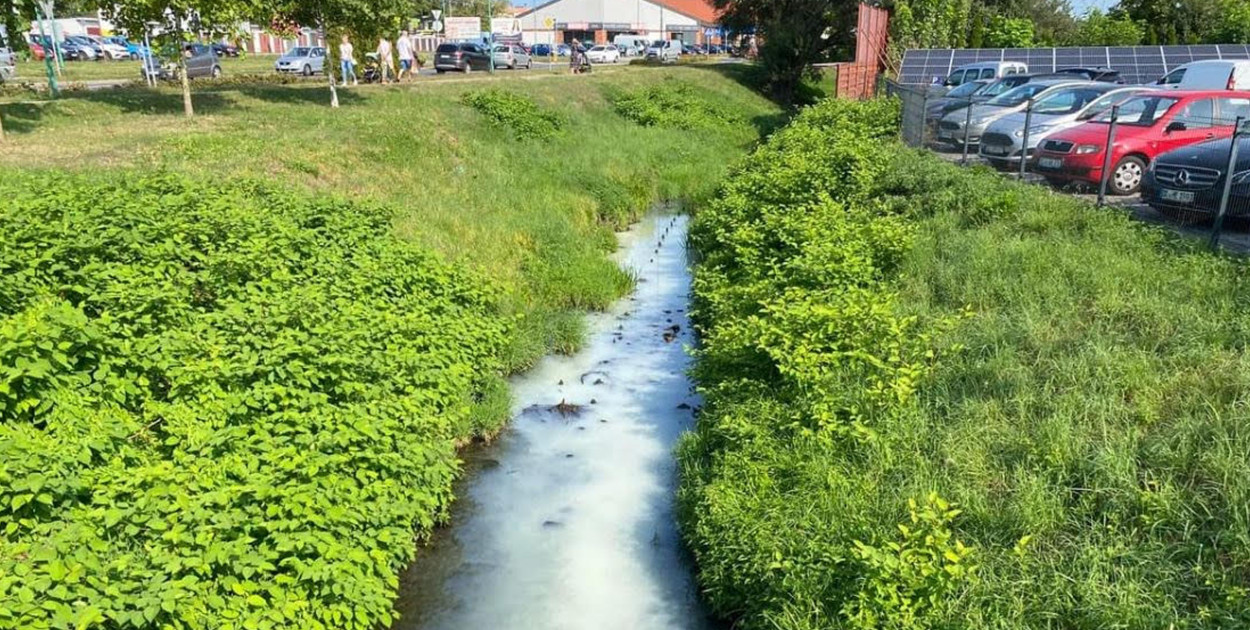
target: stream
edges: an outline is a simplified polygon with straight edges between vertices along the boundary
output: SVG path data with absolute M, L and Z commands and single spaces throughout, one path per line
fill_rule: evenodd
M 634 294 L 617 302 L 609 311 L 589 316 L 587 343 L 578 355 L 548 357 L 530 371 L 513 379 L 514 415 L 510 426 L 494 443 L 465 452 L 466 473 L 458 487 L 450 525 L 437 532 L 402 579 L 395 630 L 594 629 L 700 629 L 716 627 L 702 605 L 673 515 L 676 468 L 673 450 L 679 436 L 692 426 L 696 399 L 686 374 L 690 361 L 684 346 L 691 341 L 686 313 L 690 283 L 685 247 L 687 216 L 653 213 L 622 236 L 616 260 L 639 279 Z

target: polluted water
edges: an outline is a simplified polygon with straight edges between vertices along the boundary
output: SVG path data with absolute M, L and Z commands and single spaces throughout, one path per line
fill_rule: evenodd
M 689 333 L 687 310 L 690 280 L 686 250 L 686 216 L 655 213 L 623 235 L 616 260 L 637 277 L 636 291 L 606 312 L 590 315 L 586 346 L 574 356 L 552 356 L 512 381 L 515 413 L 510 426 L 493 444 L 465 453 L 466 475 L 459 487 L 449 526 L 437 532 L 402 579 L 395 629 L 699 629 L 716 627 L 703 608 L 675 520 L 674 493 L 677 477 L 673 450 L 680 435 L 691 427 L 696 400 L 687 377 Z

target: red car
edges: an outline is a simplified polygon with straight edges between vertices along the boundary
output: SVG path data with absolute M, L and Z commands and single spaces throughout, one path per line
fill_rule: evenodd
M 1139 190 L 1148 164 L 1159 154 L 1199 142 L 1232 136 L 1234 123 L 1250 93 L 1233 91 L 1157 91 L 1137 95 L 1121 103 L 1111 159 L 1112 169 L 1107 190 L 1111 194 L 1128 195 Z M 1090 121 L 1075 127 L 1054 133 L 1042 141 L 1033 168 L 1054 185 L 1076 181 L 1096 185 L 1101 181 L 1111 112 L 1107 111 Z

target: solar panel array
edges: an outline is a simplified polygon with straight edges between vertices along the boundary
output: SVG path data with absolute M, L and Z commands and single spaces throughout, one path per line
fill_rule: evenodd
M 930 84 L 935 77 L 944 79 L 956 68 L 970 63 L 996 61 L 1019 61 L 1027 64 L 1031 73 L 1046 73 L 1073 67 L 1108 67 L 1119 71 L 1127 83 L 1152 83 L 1174 68 L 1193 61 L 1212 59 L 1250 59 L 1250 46 L 1242 44 L 1222 44 L 1216 45 L 1046 48 L 1020 49 L 914 49 L 906 51 L 900 73 L 900 84 Z

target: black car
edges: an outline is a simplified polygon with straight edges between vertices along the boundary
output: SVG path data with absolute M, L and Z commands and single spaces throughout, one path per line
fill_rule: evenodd
M 1124 84 L 1125 80 L 1121 76 L 1120 71 L 1104 67 L 1093 68 L 1073 67 L 1058 70 L 1053 74 L 1092 81 Z
M 215 42 L 211 44 L 213 52 L 219 57 L 239 57 L 239 48 L 234 45 L 225 43 Z
M 1143 178 L 1141 192 L 1143 200 L 1157 210 L 1166 214 L 1200 214 L 1213 215 L 1217 214 L 1224 187 L 1232 139 L 1221 139 L 1187 146 L 1157 156 L 1147 169 Z M 1250 129 L 1245 129 L 1238 140 L 1238 157 L 1235 166 L 1226 215 L 1232 217 L 1250 217 Z
M 443 43 L 435 50 L 435 70 L 439 75 L 448 71 L 455 71 L 469 73 L 474 70 L 489 70 L 491 66 L 491 57 L 484 45 L 475 43 Z

